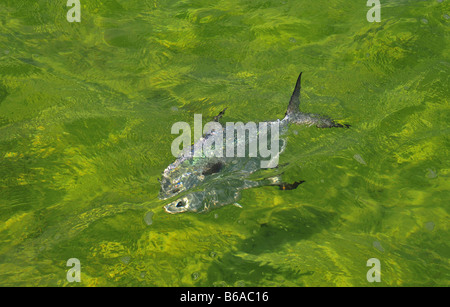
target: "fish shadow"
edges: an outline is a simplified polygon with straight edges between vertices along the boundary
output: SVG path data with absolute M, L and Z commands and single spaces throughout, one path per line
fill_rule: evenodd
M 315 271 L 299 271 L 288 266 L 278 267 L 259 261 L 258 255 L 266 253 L 281 253 L 285 245 L 307 239 L 314 235 L 330 227 L 338 217 L 338 213 L 323 210 L 312 206 L 304 206 L 297 208 L 290 208 L 276 209 L 271 213 L 266 222 L 259 224 L 259 228 L 254 235 L 244 240 L 231 252 L 225 254 L 211 265 L 208 270 L 208 283 L 211 284 L 218 281 L 224 282 L 229 285 L 233 285 L 240 282 L 250 285 L 258 285 L 261 279 L 267 280 L 282 275 L 285 280 L 295 281 L 298 286 L 302 276 L 312 275 Z M 298 257 L 303 257 L 299 253 Z
M 312 206 L 303 206 L 300 208 L 276 209 L 271 214 L 267 222 L 261 223 L 259 229 L 254 236 L 244 240 L 239 248 L 240 251 L 256 255 L 266 252 L 278 250 L 282 246 L 292 241 L 298 241 L 307 239 L 313 235 L 322 231 L 330 227 L 333 221 L 337 217 L 336 213 L 318 209 Z

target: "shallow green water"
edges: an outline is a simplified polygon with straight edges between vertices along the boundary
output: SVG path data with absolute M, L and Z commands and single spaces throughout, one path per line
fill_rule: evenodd
M 450 68 L 449 27 L 450 1 L 382 1 L 381 23 L 368 23 L 366 1 L 323 0 L 315 1 L 241 0 L 205 1 L 81 0 L 81 23 L 68 23 L 66 0 L 1 0 L 0 11 L 0 286 L 414 286 L 449 286 L 449 280 L 449 83 Z M 164 202 L 157 199 L 159 175 L 172 160 L 170 127 L 177 121 L 192 123 L 195 112 L 210 118 L 227 106 L 226 121 L 260 121 L 283 117 L 297 76 L 303 70 L 302 110 L 328 115 L 352 126 L 350 130 L 292 126 L 280 164 L 286 163 L 285 180 L 306 180 L 296 191 L 282 191 L 269 187 L 244 191 L 241 207 L 228 206 L 203 214 L 168 215 L 163 209 Z M 81 283 L 69 283 L 66 278 L 68 258 L 78 258 L 81 263 Z M 381 283 L 369 283 L 366 278 L 368 258 L 381 260 Z

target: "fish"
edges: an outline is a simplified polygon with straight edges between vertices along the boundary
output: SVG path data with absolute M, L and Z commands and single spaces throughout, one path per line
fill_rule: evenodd
M 206 212 L 219 207 L 229 204 L 234 204 L 238 207 L 242 207 L 238 202 L 241 197 L 240 191 L 246 189 L 264 186 L 278 186 L 282 190 L 292 190 L 305 181 L 297 181 L 291 184 L 281 182 L 281 176 L 274 176 L 257 181 L 242 179 L 228 179 L 220 182 L 220 184 L 215 183 L 213 186 L 205 185 L 205 189 L 188 193 L 184 196 L 172 202 L 165 206 L 165 212 L 173 214 L 187 212 Z
M 238 204 L 242 190 L 266 186 L 275 186 L 282 190 L 294 190 L 305 181 L 301 180 L 291 183 L 282 181 L 282 173 L 260 179 L 251 179 L 252 175 L 261 170 L 263 157 L 259 154 L 252 156 L 248 154 L 239 157 L 219 156 L 212 156 L 204 153 L 197 157 L 192 154 L 195 150 L 219 134 L 226 136 L 226 128 L 220 130 L 214 129 L 206 133 L 164 170 L 159 181 L 161 185 L 158 198 L 164 200 L 176 197 L 178 198 L 164 206 L 166 212 L 172 214 L 187 212 L 205 212 L 229 204 Z M 267 128 L 267 137 L 271 137 L 274 127 L 278 128 L 280 138 L 274 139 L 279 149 L 277 155 L 271 157 L 267 164 L 271 167 L 277 169 L 278 165 L 273 166 L 273 161 L 278 161 L 279 155 L 286 149 L 286 141 L 282 136 L 286 135 L 288 128 L 291 124 L 314 126 L 321 128 L 350 128 L 349 124 L 341 124 L 326 116 L 310 113 L 300 112 L 301 81 L 302 73 L 300 73 L 297 80 L 285 114 L 283 118 L 264 122 Z M 212 119 L 218 123 L 225 113 L 225 109 Z M 233 146 L 242 145 L 233 133 Z M 246 148 L 251 141 L 248 137 L 244 141 Z M 258 135 L 261 135 L 261 130 L 258 130 Z

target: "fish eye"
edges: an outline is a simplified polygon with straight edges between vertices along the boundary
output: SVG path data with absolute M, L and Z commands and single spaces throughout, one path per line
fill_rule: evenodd
M 179 201 L 176 206 L 177 207 L 184 207 L 184 203 L 181 201 Z

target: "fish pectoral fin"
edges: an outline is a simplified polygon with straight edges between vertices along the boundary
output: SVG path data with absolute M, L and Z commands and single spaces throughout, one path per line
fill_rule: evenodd
M 303 181 L 300 181 L 292 183 L 282 183 L 278 185 L 280 190 L 293 190 L 297 188 L 301 183 L 306 182 L 302 180 Z

